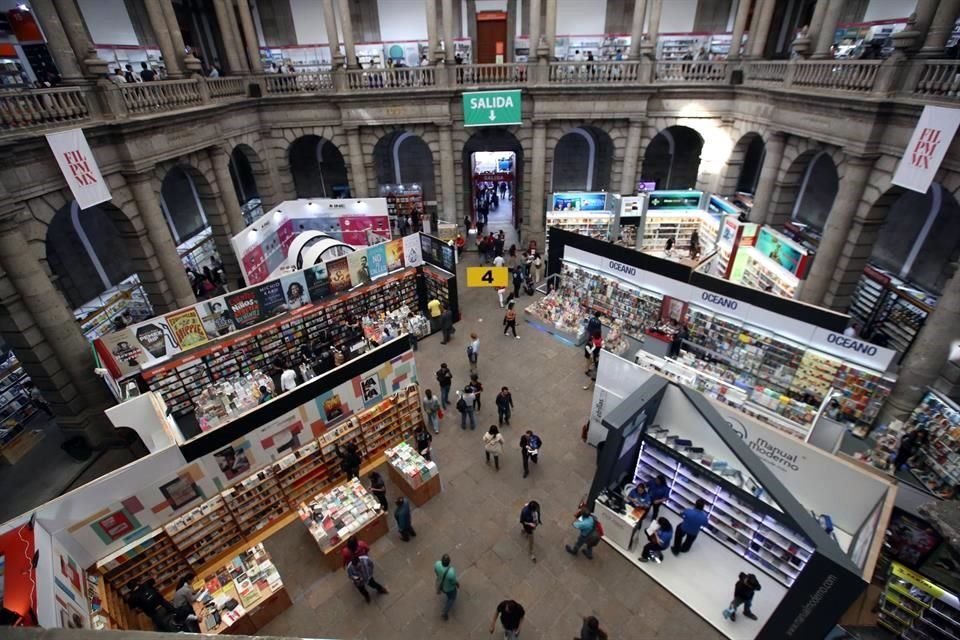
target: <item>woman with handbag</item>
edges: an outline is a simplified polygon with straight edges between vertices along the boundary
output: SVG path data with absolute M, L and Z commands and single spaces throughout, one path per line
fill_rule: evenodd
M 449 619 L 449 613 L 457 597 L 459 585 L 457 577 L 456 571 L 452 566 L 449 554 L 443 554 L 441 560 L 437 561 L 434 567 L 436 578 L 436 590 L 437 594 L 443 594 L 446 598 L 443 607 L 442 617 L 444 621 Z
M 496 425 L 491 425 L 487 433 L 484 434 L 483 439 L 485 452 L 486 462 L 489 466 L 491 455 L 493 456 L 494 464 L 497 471 L 499 471 L 499 458 L 503 451 L 504 440 Z

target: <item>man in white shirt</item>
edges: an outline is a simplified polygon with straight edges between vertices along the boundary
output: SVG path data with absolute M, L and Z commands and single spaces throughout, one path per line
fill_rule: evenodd
M 495 267 L 502 267 L 505 265 L 505 261 L 502 255 L 497 255 L 494 259 L 493 263 Z
M 295 372 L 288 363 L 287 366 L 281 375 L 281 387 L 284 393 L 293 389 L 297 386 L 297 385 Z

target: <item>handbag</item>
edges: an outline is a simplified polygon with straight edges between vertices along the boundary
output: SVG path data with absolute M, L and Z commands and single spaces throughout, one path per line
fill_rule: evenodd
M 440 407 L 437 411 L 438 420 L 439 419 L 443 419 L 444 415 L 443 409 L 441 408 Z

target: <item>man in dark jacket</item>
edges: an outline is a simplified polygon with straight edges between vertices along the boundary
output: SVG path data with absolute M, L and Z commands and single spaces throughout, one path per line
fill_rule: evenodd
M 729 607 L 723 611 L 724 617 L 734 621 L 736 620 L 736 611 L 742 605 L 744 605 L 744 615 L 751 620 L 757 620 L 757 617 L 751 612 L 752 602 L 755 592 L 761 590 L 761 586 L 754 574 L 739 573 L 739 578 L 735 585 L 734 597 Z
M 411 537 L 416 537 L 416 533 L 412 526 L 412 520 L 410 504 L 408 500 L 401 495 L 395 502 L 395 517 L 398 527 L 399 532 L 403 541 L 409 541 Z
M 443 337 L 441 344 L 445 344 L 450 341 L 453 330 L 453 315 L 451 310 L 447 307 L 442 313 L 440 317 L 440 327 Z
M 495 399 L 498 412 L 498 421 L 500 425 L 506 424 L 509 425 L 510 423 L 511 412 L 513 407 L 512 395 L 509 390 L 505 385 Z
M 441 363 L 440 369 L 437 369 L 436 376 L 440 389 L 440 396 L 442 408 L 446 408 L 450 403 L 449 398 L 449 394 L 452 383 L 452 373 L 446 363 Z

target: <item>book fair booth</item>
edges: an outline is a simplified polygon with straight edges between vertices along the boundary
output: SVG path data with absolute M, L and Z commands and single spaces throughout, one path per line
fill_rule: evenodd
M 362 458 L 361 476 L 386 463 L 402 492 L 428 499 L 439 491 L 439 470 L 404 443 L 423 420 L 415 358 L 404 339 L 394 339 L 196 436 L 183 432 L 159 392 L 145 392 L 110 409 L 109 416 L 116 426 L 135 429 L 148 447 L 149 455 L 95 480 L 4 525 L 0 535 L 0 554 L 7 556 L 4 604 L 25 623 L 48 627 L 149 630 L 165 624 L 130 605 L 147 583 L 168 601 L 185 575 L 198 596 L 193 606 L 202 632 L 251 635 L 292 604 L 279 570 L 262 543 L 288 524 L 301 520 L 315 538 L 331 571 L 341 568 L 340 547 L 354 534 L 370 542 L 387 532 L 387 517 L 371 494 L 356 480 L 348 480 L 340 462 L 339 448 L 353 442 Z M 24 557 L 33 567 L 20 576 Z
M 882 523 L 890 517 L 895 496 L 894 483 L 765 426 L 734 409 L 609 354 L 603 354 L 599 374 L 613 385 L 602 390 L 599 376 L 592 416 L 600 421 L 604 442 L 589 497 L 604 530 L 604 540 L 730 639 L 824 638 L 869 583 L 883 539 Z M 681 513 L 703 499 L 708 521 L 689 551 L 678 556 L 665 552 L 661 563 L 635 561 L 644 540 L 646 508 L 626 502 L 629 491 L 639 484 L 650 486 L 656 476 L 664 476 L 670 493 L 659 515 L 677 526 Z M 731 586 L 741 573 L 754 573 L 763 589 L 755 594 L 751 609 L 759 620 L 730 622 L 721 613 L 732 595 Z

